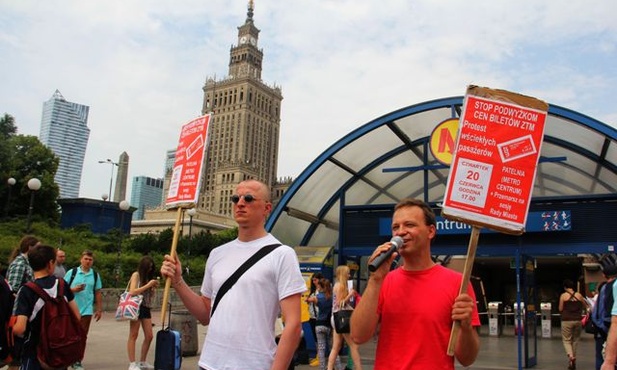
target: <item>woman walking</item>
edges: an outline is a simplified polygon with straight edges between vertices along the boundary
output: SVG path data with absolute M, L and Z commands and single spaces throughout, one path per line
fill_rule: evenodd
M 307 301 L 314 304 L 318 307 L 318 313 L 316 321 L 316 331 L 317 345 L 318 363 L 320 367 L 320 370 L 326 370 L 328 361 L 326 356 L 327 350 L 331 345 L 331 326 L 330 319 L 332 312 L 332 287 L 330 281 L 327 279 L 322 277 L 317 283 L 316 293 L 314 297 L 310 297 Z
M 336 282 L 333 288 L 333 304 L 332 311 L 336 312 L 341 309 L 349 307 L 349 303 L 354 295 L 354 290 L 348 288 L 347 281 L 351 277 L 349 267 L 345 265 L 342 265 L 337 267 L 335 275 L 336 275 Z M 340 368 L 338 361 L 338 355 L 343 345 L 343 339 L 347 344 L 356 370 L 362 370 L 362 367 L 359 352 L 357 344 L 352 341 L 349 333 L 337 333 L 335 329 L 333 332 L 333 345 L 329 356 L 327 370 L 335 370 L 335 363 L 337 363 L 337 369 Z M 334 324 L 332 321 L 332 325 L 334 328 Z
M 144 256 L 140 261 L 137 271 L 132 274 L 129 284 L 129 293 L 132 295 L 143 295 L 143 299 L 140 308 L 138 320 L 130 321 L 130 329 L 127 344 L 128 355 L 130 363 L 129 370 L 139 370 L 142 368 L 152 368 L 152 366 L 146 362 L 147 355 L 153 338 L 152 322 L 151 317 L 151 305 L 155 290 L 158 285 L 158 281 L 155 277 L 156 268 L 153 259 L 149 256 Z M 136 343 L 141 325 L 144 335 L 144 339 L 141 348 L 140 361 L 136 363 Z
M 564 291 L 561 295 L 559 301 L 559 311 L 561 315 L 561 330 L 562 340 L 568 359 L 568 369 L 572 370 L 576 369 L 576 350 L 581 335 L 582 327 L 581 321 L 583 308 L 587 308 L 587 303 L 582 295 L 575 291 L 575 284 L 571 280 L 567 279 L 563 283 Z

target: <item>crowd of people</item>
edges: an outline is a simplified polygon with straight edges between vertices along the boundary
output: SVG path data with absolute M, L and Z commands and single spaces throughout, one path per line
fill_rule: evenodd
M 336 267 L 334 283 L 319 273 L 312 276 L 308 297 L 311 331 L 317 343 L 317 358 L 310 364 L 324 370 L 342 370 L 339 353 L 345 345 L 355 369 L 363 369 L 358 347 L 369 340 L 377 339 L 374 369 L 454 369 L 455 360 L 465 367 L 472 365 L 478 356 L 480 344 L 477 328 L 480 324 L 474 291 L 471 285 L 461 293 L 461 274 L 434 262 L 431 256 L 431 245 L 436 235 L 436 216 L 425 202 L 414 199 L 403 199 L 395 206 L 391 225 L 392 235 L 402 238 L 403 244 L 370 274 L 361 297 L 350 282 L 351 272 L 347 265 Z M 302 336 L 301 297 L 308 289 L 300 270 L 297 256 L 291 247 L 284 245 L 265 229 L 265 222 L 272 209 L 269 186 L 255 180 L 240 182 L 231 198 L 234 217 L 238 225 L 238 238 L 211 251 L 208 258 L 200 291 L 196 294 L 183 279 L 182 263 L 177 255 L 166 255 L 159 269 L 151 257 L 144 255 L 127 283 L 127 293 L 143 296 L 138 319 L 130 322 L 127 343 L 129 370 L 152 368 L 146 361 L 153 338 L 151 312 L 153 295 L 159 284 L 156 274 L 170 280 L 170 284 L 189 312 L 208 329 L 198 362 L 199 370 L 238 369 L 288 370 Z M 39 338 L 41 302 L 26 283 L 33 282 L 53 295 L 63 294 L 87 336 L 92 320 L 99 321 L 102 313 L 101 278 L 93 267 L 94 253 L 88 250 L 82 252 L 79 266 L 66 269 L 66 252 L 43 244 L 34 236 L 25 236 L 16 249 L 7 272 L 6 282 L 15 300 L 13 311 L 17 318 L 14 332 L 20 339 L 22 356 L 11 363 L 9 369 L 39 370 L 36 353 Z M 576 368 L 576 347 L 581 328 L 578 316 L 587 303 L 570 281 L 565 281 L 559 307 L 563 315 L 562 332 L 569 368 Z M 601 346 L 605 352 L 600 369 L 614 369 L 617 356 L 617 325 L 613 325 Z M 341 311 L 352 311 L 348 330 L 340 329 L 334 321 Z M 376 247 L 369 259 L 369 263 L 393 248 L 390 242 Z M 279 338 L 275 338 L 274 327 L 279 315 L 283 318 L 284 328 Z M 454 338 L 453 353 L 448 355 L 451 330 L 454 323 L 460 329 Z M 136 349 L 140 328 L 144 336 L 139 356 Z M 81 360 L 71 364 L 74 370 L 84 370 Z M 617 323 L 617 304 L 612 317 Z M 425 299 L 429 291 L 431 300 Z M 69 289 L 59 289 L 65 284 Z
M 307 300 L 313 308 L 312 326 L 318 343 L 318 364 L 323 370 L 343 369 L 338 356 L 345 343 L 356 370 L 362 368 L 358 345 L 373 337 L 379 322 L 381 326 L 375 368 L 434 368 L 435 361 L 445 364 L 445 368 L 453 368 L 454 359 L 446 355 L 449 329 L 454 321 L 460 321 L 462 330 L 457 343 L 455 356 L 464 366 L 473 363 L 479 347 L 477 333 L 472 327 L 479 325 L 473 290 L 459 295 L 460 274 L 434 264 L 430 258 L 430 244 L 436 233 L 435 216 L 425 203 L 408 201 L 398 204 L 394 212 L 392 233 L 404 239 L 404 245 L 369 279 L 366 294 L 362 300 L 349 283 L 350 271 L 346 265 L 337 267 L 334 285 L 322 275 L 315 275 L 312 283 L 314 290 Z M 200 369 L 288 369 L 301 338 L 301 296 L 307 289 L 295 252 L 265 230 L 265 222 L 272 209 L 269 186 L 255 180 L 247 180 L 238 184 L 232 197 L 234 217 L 238 225 L 238 238 L 213 250 L 208 258 L 200 293 L 196 293 L 183 281 L 181 260 L 176 256 L 166 255 L 160 269 L 160 274 L 171 281 L 171 285 L 184 305 L 197 320 L 209 328 L 199 359 Z M 57 294 L 58 280 L 63 280 L 69 288 L 62 292 L 80 321 L 87 338 L 92 320 L 99 321 L 102 313 L 101 278 L 93 267 L 94 253 L 88 249 L 81 254 L 80 266 L 68 270 L 64 265 L 65 252 L 41 244 L 37 238 L 29 236 L 23 238 L 8 269 L 7 280 L 16 300 L 14 312 L 22 325 L 16 332 L 22 338 L 25 355 L 9 369 L 39 370 L 40 366 L 32 352 L 38 346 L 36 300 L 24 283 L 31 281 Z M 138 320 L 131 321 L 127 346 L 129 370 L 135 370 L 151 366 L 145 362 L 152 340 L 151 304 L 153 291 L 159 285 L 155 275 L 156 268 L 153 259 L 145 255 L 127 283 L 127 292 L 144 296 Z M 394 316 L 409 308 L 421 316 L 431 317 L 437 329 L 427 341 L 394 341 L 401 331 L 394 324 Z M 431 284 L 447 282 L 452 287 L 436 289 L 444 292 L 431 306 L 419 305 L 420 300 L 400 300 L 400 292 L 431 289 Z M 338 332 L 333 321 L 338 311 L 354 309 L 350 329 Z M 272 247 L 230 284 L 227 279 L 264 246 Z M 274 324 L 279 315 L 283 317 L 285 327 L 279 339 L 274 337 Z M 407 346 L 405 360 L 394 363 L 391 354 L 402 346 Z M 390 274 L 389 267 L 398 253 L 403 257 L 403 265 Z M 145 335 L 137 362 L 136 342 L 140 327 Z M 384 251 L 385 244 L 376 249 L 369 262 Z M 439 353 L 428 365 L 425 353 Z M 75 370 L 84 370 L 80 360 L 70 366 Z M 407 322 L 411 330 L 418 325 L 412 317 Z M 234 286 L 227 291 L 226 285 Z
M 322 369 L 342 369 L 336 359 L 343 342 L 347 343 L 356 369 L 363 368 L 357 346 L 372 338 L 380 324 L 375 369 L 454 369 L 454 357 L 466 367 L 473 363 L 479 351 L 479 339 L 476 328 L 480 323 L 473 288 L 459 295 L 461 274 L 434 263 L 431 257 L 430 245 L 436 234 L 436 216 L 426 203 L 409 198 L 398 203 L 393 214 L 392 234 L 403 239 L 403 246 L 371 275 L 362 299 L 357 304 L 352 315 L 349 333 L 332 331 L 335 312 L 347 307 L 355 294 L 347 283 L 350 271 L 346 265 L 337 267 L 335 284 L 330 293 L 330 282 L 316 275 L 316 293 L 307 299 L 323 311 L 313 310 L 315 335 L 318 339 L 319 365 Z M 234 218 L 238 224 L 238 238 L 212 251 L 207 262 L 200 295 L 192 291 L 182 279 L 182 266 L 178 256 L 166 255 L 160 273 L 171 280 L 171 284 L 187 309 L 203 324 L 209 326 L 199 362 L 200 369 L 288 369 L 301 335 L 300 308 L 301 295 L 307 288 L 300 272 L 297 257 L 290 247 L 282 246 L 259 261 L 235 282 L 235 286 L 219 301 L 217 295 L 226 284 L 226 279 L 252 255 L 264 245 L 280 242 L 265 230 L 265 221 L 271 210 L 270 191 L 266 185 L 253 179 L 240 183 L 232 197 Z M 460 324 L 460 333 L 457 337 L 454 356 L 447 355 L 451 327 L 455 321 Z M 273 331 L 274 323 L 280 311 L 286 324 L 277 346 Z M 377 247 L 368 263 L 390 248 L 390 242 Z M 404 260 L 402 266 L 390 272 L 390 267 L 399 253 Z M 424 334 L 427 338 L 420 341 L 407 334 L 411 332 Z M 418 299 L 429 291 L 436 297 L 431 300 Z M 225 308 L 212 313 L 217 301 Z M 332 343 L 326 362 L 326 356 L 330 335 Z M 247 327 L 252 327 L 248 336 Z
M 39 334 L 41 330 L 41 312 L 45 301 L 26 283 L 33 282 L 54 298 L 61 292 L 78 318 L 86 338 L 93 316 L 96 321 L 100 320 L 102 312 L 102 298 L 101 294 L 102 282 L 100 276 L 92 267 L 94 260 L 94 255 L 92 251 L 86 250 L 82 253 L 80 265 L 67 272 L 63 263 L 66 257 L 65 251 L 43 244 L 35 236 L 27 235 L 21 239 L 20 243 L 11 257 L 11 261 L 6 273 L 6 278 L 14 300 L 14 305 L 12 313 L 16 318 L 14 329 L 17 354 L 9 364 L 8 370 L 37 370 L 41 368 L 36 352 L 40 339 Z M 81 359 L 72 364 L 73 370 L 83 370 Z M 60 279 L 67 288 L 60 290 Z
M 43 301 L 27 283 L 32 282 L 42 288 L 54 299 L 61 292 L 78 319 L 86 341 L 92 320 L 99 321 L 102 315 L 103 307 L 101 290 L 103 283 L 99 273 L 93 268 L 94 260 L 94 252 L 85 249 L 81 254 L 80 265 L 67 271 L 65 266 L 66 252 L 41 243 L 38 238 L 28 235 L 23 237 L 12 255 L 5 277 L 0 277 L 5 284 L 11 304 L 2 304 L 2 310 L 8 310 L 12 308 L 11 312 L 1 312 L 3 319 L 12 313 L 16 319 L 14 324 L 15 345 L 14 356 L 8 366 L 8 370 L 40 370 L 41 365 L 37 356 L 37 348 L 40 344 L 41 316 Z M 144 299 L 140 307 L 139 320 L 131 321 L 127 346 L 130 370 L 149 369 L 154 368 L 145 361 L 153 338 L 151 315 L 150 311 L 153 293 L 158 284 L 156 277 L 157 269 L 151 256 L 143 256 L 137 269 L 132 275 L 127 288 L 132 294 L 142 294 Z M 145 335 L 140 354 L 140 361 L 136 362 L 135 347 L 140 325 Z M 82 358 L 70 365 L 73 370 L 83 370 Z M 61 279 L 67 289 L 59 290 Z

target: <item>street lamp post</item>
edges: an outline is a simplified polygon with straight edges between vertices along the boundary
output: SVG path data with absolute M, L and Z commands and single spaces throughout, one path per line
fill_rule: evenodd
M 188 210 L 187 213 L 189 216 L 189 240 L 193 239 L 192 238 L 192 228 L 193 218 L 196 214 L 197 212 L 195 208 L 192 208 Z M 190 242 L 189 244 L 188 255 L 190 255 Z
M 37 178 L 31 178 L 27 183 L 28 188 L 31 190 L 30 204 L 29 207 L 27 219 L 27 225 L 26 232 L 30 234 L 31 228 L 31 220 L 34 204 L 34 202 L 35 192 L 39 190 L 41 186 L 41 181 Z
M 109 188 L 108 199 L 111 199 L 112 193 L 112 186 L 113 180 L 114 166 L 118 166 L 119 164 L 115 162 L 114 162 L 109 158 L 104 161 L 103 160 L 99 160 L 98 163 L 101 164 L 109 163 L 111 166 L 111 172 Z
M 4 212 L 4 216 L 7 217 L 8 217 L 12 188 L 15 184 L 16 183 L 16 179 L 11 177 L 7 180 L 8 190 L 7 199 Z
M 119 232 L 120 230 L 118 245 L 117 254 L 116 277 L 115 282 L 116 288 L 120 279 L 121 271 L 121 246 L 124 234 L 124 220 L 125 212 L 131 207 L 128 201 L 124 200 L 119 202 L 119 206 L 121 213 L 120 217 L 120 221 Z

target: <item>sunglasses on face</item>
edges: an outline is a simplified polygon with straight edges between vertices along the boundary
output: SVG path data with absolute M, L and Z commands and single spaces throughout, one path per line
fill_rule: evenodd
M 240 200 L 241 197 L 243 197 L 245 202 L 248 203 L 250 203 L 258 199 L 251 195 L 252 194 L 238 195 L 236 194 L 231 196 L 231 201 L 235 204 L 237 204 Z

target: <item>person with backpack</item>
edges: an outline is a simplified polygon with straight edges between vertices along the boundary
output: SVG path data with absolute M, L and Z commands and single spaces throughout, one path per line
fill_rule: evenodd
M 75 295 L 75 299 L 81 315 L 81 323 L 86 335 L 89 333 L 90 324 L 93 317 L 97 322 L 101 319 L 102 313 L 102 296 L 101 292 L 102 286 L 102 282 L 99 274 L 93 269 L 94 257 L 93 251 L 88 250 L 82 251 L 80 266 L 72 269 L 67 272 L 64 279 L 68 284 Z M 81 360 L 72 365 L 74 370 L 84 370 Z
M 596 339 L 596 368 L 603 370 L 613 370 L 617 369 L 616 363 L 617 353 L 617 325 L 611 325 L 617 321 L 617 306 L 614 299 L 616 287 L 615 281 L 617 281 L 617 254 L 611 253 L 602 257 L 599 261 L 605 276 L 607 280 L 600 289 L 591 317 L 597 332 L 594 336 Z M 601 366 L 597 367 L 600 360 Z M 602 355 L 603 350 L 605 352 L 603 357 Z
M 606 280 L 598 285 L 597 291 L 598 293 L 595 298 L 595 302 L 591 310 L 590 319 L 592 323 L 595 343 L 595 358 L 596 362 L 595 369 L 600 370 L 604 361 L 604 345 L 608 335 L 611 322 L 611 312 L 613 304 L 613 287 L 617 274 L 617 255 L 613 254 L 606 254 L 599 261 L 604 276 Z
M 28 252 L 35 246 L 40 244 L 40 240 L 31 235 L 26 235 L 21 239 L 18 247 L 14 250 L 9 259 L 9 265 L 6 277 L 8 283 L 14 295 L 26 283 L 33 280 L 33 271 L 28 260 Z M 18 353 L 9 364 L 8 370 L 18 370 L 20 367 L 20 359 Z
M 576 286 L 573 281 L 569 279 L 565 279 L 563 283 L 564 291 L 561 295 L 559 301 L 559 311 L 561 315 L 561 332 L 563 345 L 568 358 L 568 370 L 572 370 L 576 369 L 576 350 L 582 331 L 582 325 L 581 321 L 583 309 L 588 307 L 585 298 L 579 292 L 575 291 Z
M 46 357 L 52 352 L 56 352 L 53 356 L 63 356 L 67 353 L 57 349 L 50 351 L 44 348 L 48 338 L 60 338 L 61 344 L 66 345 L 79 345 L 86 338 L 77 338 L 77 343 L 72 342 L 71 337 L 59 332 L 59 328 L 48 321 L 51 317 L 60 317 L 62 312 L 68 312 L 76 324 L 80 318 L 79 311 L 72 292 L 64 281 L 56 278 L 53 274 L 55 266 L 56 251 L 53 247 L 45 245 L 36 245 L 27 255 L 34 272 L 34 282 L 28 283 L 21 287 L 17 295 L 13 314 L 17 317 L 13 329 L 13 335 L 24 338 L 21 359 L 21 370 L 41 370 L 41 362 L 57 360 L 57 358 Z M 66 311 L 61 311 L 45 312 L 50 309 L 50 305 L 59 305 L 63 304 Z M 68 349 L 68 355 L 74 355 L 76 347 L 72 347 Z M 60 298 L 63 303 L 57 303 L 44 297 L 53 299 Z M 45 330 L 53 330 L 53 334 L 47 335 Z M 84 333 L 79 328 L 78 333 Z M 72 330 L 70 326 L 67 330 Z

